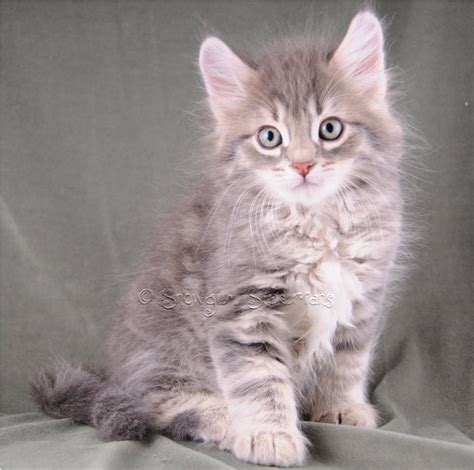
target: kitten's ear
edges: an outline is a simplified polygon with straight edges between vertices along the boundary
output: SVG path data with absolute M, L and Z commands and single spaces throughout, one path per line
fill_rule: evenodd
M 245 95 L 244 87 L 253 72 L 251 68 L 247 65 L 229 49 L 225 43 L 216 37 L 208 37 L 202 44 L 200 50 L 199 62 L 200 68 L 209 97 L 212 110 L 217 118 L 223 111 L 234 108 Z
M 381 24 L 374 14 L 367 12 L 361 12 L 354 17 L 342 42 L 336 51 L 332 60 L 352 78 L 355 85 L 359 87 L 361 91 L 375 96 L 384 97 L 387 87 L 387 78 L 385 69 L 384 50 L 384 39 Z

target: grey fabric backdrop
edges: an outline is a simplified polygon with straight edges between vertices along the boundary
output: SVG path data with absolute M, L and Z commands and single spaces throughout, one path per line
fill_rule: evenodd
M 264 25 L 291 24 L 302 25 L 308 16 L 326 15 L 337 19 L 341 34 L 360 3 L 335 1 L 177 1 L 144 2 L 1 1 L 1 262 L 0 411 L 10 413 L 34 410 L 27 396 L 28 377 L 54 353 L 86 361 L 101 360 L 101 343 L 119 291 L 126 287 L 135 260 L 140 257 L 159 224 L 159 214 L 172 204 L 173 195 L 187 188 L 187 166 L 198 157 L 191 117 L 194 103 L 203 97 L 195 64 L 203 22 L 214 27 L 232 45 L 241 46 L 248 34 Z M 466 443 L 473 428 L 473 238 L 473 80 L 472 59 L 473 4 L 469 1 L 378 1 L 377 11 L 388 19 L 389 62 L 401 68 L 406 91 L 405 106 L 428 144 L 424 148 L 423 165 L 428 171 L 405 167 L 412 175 L 405 185 L 420 187 L 410 198 L 414 218 L 423 230 L 423 238 L 414 251 L 412 271 L 392 309 L 375 367 L 374 394 L 390 430 Z

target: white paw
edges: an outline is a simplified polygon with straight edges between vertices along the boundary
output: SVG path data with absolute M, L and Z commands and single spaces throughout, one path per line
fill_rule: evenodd
M 377 428 L 377 413 L 375 409 L 372 405 L 364 403 L 359 404 L 345 405 L 335 407 L 331 410 L 315 418 L 314 421 L 336 424 L 341 424 L 360 427 L 371 428 Z
M 276 431 L 265 431 L 253 432 L 246 434 L 239 434 L 233 440 L 232 447 L 232 451 L 237 458 L 249 462 L 262 465 L 286 467 L 295 466 L 301 466 L 304 462 L 307 452 L 306 448 L 307 440 L 299 430 L 295 429 L 293 432 L 284 430 Z

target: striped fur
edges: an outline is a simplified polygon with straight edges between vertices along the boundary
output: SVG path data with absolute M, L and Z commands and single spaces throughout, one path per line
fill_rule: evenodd
M 232 451 L 238 458 L 259 464 L 287 466 L 302 465 L 307 454 L 307 442 L 298 425 L 301 416 L 325 422 L 376 427 L 378 414 L 368 401 L 367 386 L 372 354 L 383 315 L 383 300 L 394 264 L 401 231 L 398 165 L 402 147 L 402 130 L 392 111 L 383 55 L 383 39 L 379 22 L 370 12 L 357 15 L 340 47 L 320 46 L 307 38 L 287 40 L 243 61 L 215 37 L 206 40 L 201 49 L 200 63 L 212 111 L 209 149 L 203 162 L 204 176 L 163 226 L 155 246 L 119 305 L 109 344 L 109 357 L 105 373 L 99 376 L 63 366 L 40 376 L 34 387 L 34 397 L 51 416 L 71 416 L 78 421 L 95 425 L 106 439 L 141 438 L 153 430 L 181 439 L 199 440 Z M 343 133 L 337 141 L 322 141 L 318 130 L 322 122 L 330 116 L 343 119 Z M 257 138 L 259 128 L 270 125 L 280 132 L 283 143 L 276 149 L 261 148 Z M 303 162 L 312 163 L 304 186 L 294 167 Z M 147 302 L 138 296 L 145 288 L 152 295 Z

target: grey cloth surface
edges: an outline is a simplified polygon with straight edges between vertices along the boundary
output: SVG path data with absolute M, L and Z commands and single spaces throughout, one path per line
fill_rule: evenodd
M 132 443 L 100 444 L 91 428 L 72 426 L 67 420 L 53 421 L 35 414 L 17 414 L 35 410 L 28 396 L 28 378 L 54 354 L 94 364 L 102 360 L 101 345 L 118 295 L 132 278 L 135 260 L 139 259 L 159 227 L 160 214 L 173 203 L 174 196 L 193 183 L 186 175 L 199 158 L 196 102 L 203 98 L 195 65 L 203 24 L 211 25 L 222 38 L 238 49 L 252 42 L 246 39 L 264 26 L 304 24 L 308 18 L 323 15 L 337 20 L 340 36 L 361 3 L 337 1 L 176 1 L 82 2 L 46 1 L 1 1 L 0 128 L 1 135 L 0 198 L 1 237 L 0 412 L 0 467 L 59 468 L 178 467 L 217 468 L 245 466 L 229 456 L 187 443 L 174 443 L 158 435 L 150 446 Z M 374 365 L 373 398 L 385 420 L 381 430 L 369 431 L 316 424 L 305 425 L 315 447 L 312 464 L 338 468 L 474 468 L 472 441 L 474 392 L 473 235 L 473 3 L 469 1 L 412 1 L 378 1 L 377 12 L 387 19 L 389 62 L 400 68 L 405 94 L 400 98 L 427 145 L 405 164 L 405 186 L 412 221 L 422 237 L 413 245 L 410 271 L 392 306 Z

